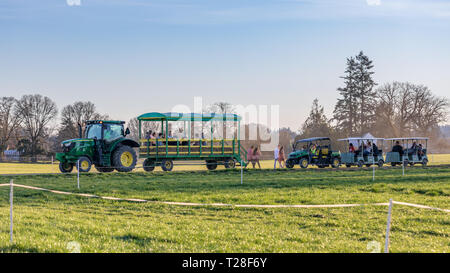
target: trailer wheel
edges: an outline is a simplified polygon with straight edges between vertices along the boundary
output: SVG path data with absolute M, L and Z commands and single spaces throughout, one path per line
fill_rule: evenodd
M 225 168 L 232 169 L 234 169 L 236 166 L 236 161 L 233 159 L 226 159 L 224 163 Z
M 428 159 L 426 158 L 425 157 L 422 161 L 422 165 L 425 166 L 427 166 L 428 162 Z
M 155 161 L 151 159 L 148 158 L 144 160 L 143 164 L 143 168 L 146 172 L 150 172 L 154 170 L 155 168 Z
M 88 157 L 83 156 L 78 159 L 77 168 L 79 171 L 80 172 L 89 172 L 92 166 L 92 162 L 91 161 Z
M 379 168 L 380 166 L 380 168 L 383 167 L 384 163 L 384 160 L 380 159 L 377 164 Z
M 306 158 L 301 158 L 299 162 L 300 167 L 303 168 L 307 168 L 309 164 L 308 159 Z
M 352 165 L 350 164 L 346 164 L 347 169 L 348 168 L 351 168 Z
M 137 160 L 135 151 L 129 146 L 121 146 L 115 150 L 113 154 L 112 160 L 113 164 L 117 171 L 122 172 L 128 172 L 132 171 L 135 167 Z
M 163 160 L 161 164 L 161 168 L 165 171 L 172 171 L 173 167 L 173 161 L 171 160 Z
M 394 167 L 397 165 L 395 162 L 391 162 L 391 166 Z
M 406 167 L 407 167 L 408 163 L 409 165 L 409 160 L 407 159 L 403 161 L 403 166 Z
M 364 163 L 361 159 L 359 162 L 358 160 L 357 166 L 360 168 L 362 168 L 364 164 Z
M 64 162 L 60 162 L 59 164 L 59 168 L 62 173 L 68 173 L 72 172 L 73 168 L 73 164 L 72 163 Z
M 206 162 L 206 166 L 208 170 L 215 170 L 217 167 L 217 161 L 213 160 L 207 160 Z

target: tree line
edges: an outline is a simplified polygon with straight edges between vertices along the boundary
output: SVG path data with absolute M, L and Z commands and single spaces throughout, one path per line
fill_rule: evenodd
M 280 128 L 280 142 L 287 147 L 296 139 L 318 136 L 329 136 L 334 139 L 350 136 L 360 136 L 369 132 L 378 137 L 430 136 L 436 140 L 440 138 L 439 125 L 447 120 L 449 102 L 447 98 L 435 96 L 427 86 L 406 82 L 398 82 L 386 83 L 379 85 L 374 80 L 374 63 L 361 51 L 357 56 L 347 58 L 342 87 L 337 88 L 338 98 L 331 117 L 327 117 L 317 98 L 313 101 L 310 113 L 297 132 L 293 131 L 289 128 Z M 78 137 L 78 124 L 83 125 L 85 120 L 108 119 L 108 115 L 98 113 L 93 103 L 79 101 L 63 107 L 61 111 L 59 124 L 52 124 L 58 118 L 58 109 L 55 102 L 48 97 L 36 94 L 22 96 L 18 99 L 11 97 L 0 97 L 0 155 L 9 147 L 19 150 L 23 156 L 34 156 L 42 154 L 53 154 L 58 148 L 62 140 Z M 224 102 L 218 102 L 206 107 L 204 112 L 233 113 L 234 109 L 231 104 Z M 137 138 L 138 125 L 137 118 L 129 120 L 128 125 L 132 133 L 131 137 Z M 158 130 L 159 123 L 149 123 L 145 130 Z M 247 144 L 258 145 L 260 140 L 248 142 Z M 224 124 L 222 129 L 224 136 L 227 129 Z M 246 124 L 245 131 L 249 130 L 250 126 Z

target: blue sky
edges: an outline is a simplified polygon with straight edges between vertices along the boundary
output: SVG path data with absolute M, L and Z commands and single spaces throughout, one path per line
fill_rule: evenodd
M 313 99 L 317 97 L 330 116 L 338 95 L 336 88 L 342 85 L 342 77 L 346 59 L 362 50 L 375 62 L 375 81 L 381 84 L 395 80 L 426 84 L 437 95 L 448 96 L 450 85 L 449 67 L 450 61 L 450 1 L 436 0 L 423 1 L 415 0 L 296 0 L 156 0 L 81 0 L 81 5 L 68 5 L 72 0 L 33 1 L 17 0 L 0 0 L 0 96 L 19 96 L 30 93 L 41 93 L 54 99 L 60 107 L 78 100 L 89 100 L 95 102 L 100 112 L 108 113 L 113 118 L 127 120 L 144 112 L 155 111 L 168 111 L 179 103 L 193 107 L 193 96 L 202 96 L 206 103 L 225 101 L 235 104 L 280 104 L 281 125 L 298 129 L 308 113 Z

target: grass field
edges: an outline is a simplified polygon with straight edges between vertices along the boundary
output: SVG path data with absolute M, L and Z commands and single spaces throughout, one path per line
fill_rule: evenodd
M 0 163 L 0 174 L 4 174 L 39 173 L 59 173 L 58 163 L 56 160 L 54 164 L 41 164 L 19 163 Z M 434 154 L 429 156 L 430 161 L 429 164 L 432 165 L 446 164 L 450 164 L 450 154 Z M 206 167 L 203 165 L 193 165 L 189 166 L 185 165 L 175 165 L 174 170 L 177 171 L 187 171 L 202 170 L 206 170 Z M 273 168 L 273 160 L 264 160 L 260 162 L 263 169 L 269 169 Z M 134 172 L 143 172 L 142 168 L 136 168 Z M 137 166 L 142 167 L 142 160 L 140 160 Z M 158 166 L 154 171 L 162 171 Z M 94 166 L 91 170 L 91 172 L 96 172 Z M 219 170 L 225 168 L 222 166 L 218 166 Z M 295 166 L 295 168 L 299 168 L 299 166 Z M 253 168 L 250 165 L 249 168 Z M 177 164 L 178 162 L 174 163 Z
M 153 203 L 133 203 L 54 194 L 19 188 L 15 188 L 15 244 L 9 244 L 9 222 L 8 187 L 0 187 L 0 252 L 68 252 L 67 244 L 72 241 L 79 242 L 82 252 L 368 252 L 367 243 L 374 241 L 384 244 L 387 206 L 371 206 L 340 208 L 280 208 L 186 207 Z M 408 168 L 406 177 L 401 176 L 402 168 L 387 168 L 376 171 L 376 181 L 372 182 L 372 169 L 348 171 L 286 170 L 246 170 L 244 174 L 244 185 L 240 184 L 240 170 L 221 170 L 210 172 L 183 171 L 168 173 L 156 172 L 152 173 L 136 172 L 125 174 L 118 173 L 104 174 L 91 173 L 81 175 L 81 191 L 76 188 L 76 175 L 0 176 L 0 183 L 8 183 L 12 177 L 16 183 L 66 191 L 89 193 L 105 196 L 136 198 L 158 201 L 246 204 L 323 204 L 387 202 L 390 197 L 394 200 L 450 209 L 450 168 L 442 167 Z M 394 205 L 391 235 L 391 252 L 450 252 L 450 217 L 449 213 Z

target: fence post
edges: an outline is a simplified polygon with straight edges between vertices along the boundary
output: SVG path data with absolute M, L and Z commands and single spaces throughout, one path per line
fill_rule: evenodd
M 373 165 L 373 181 L 375 181 L 375 165 Z
M 53 165 L 54 164 L 53 155 L 51 157 L 51 164 Z
M 404 177 L 405 173 L 405 160 L 403 157 L 402 164 L 402 174 Z
M 13 179 L 11 179 L 10 182 L 10 243 L 13 243 Z
M 77 161 L 77 186 L 79 190 L 80 188 L 80 170 L 79 172 L 80 167 L 79 165 L 80 163 L 78 159 Z
M 386 231 L 385 244 L 384 253 L 389 253 L 389 236 L 391 224 L 391 220 L 392 210 L 393 202 L 392 197 L 389 201 L 388 215 L 387 220 L 387 226 Z
M 243 162 L 241 159 L 241 186 L 243 183 Z

